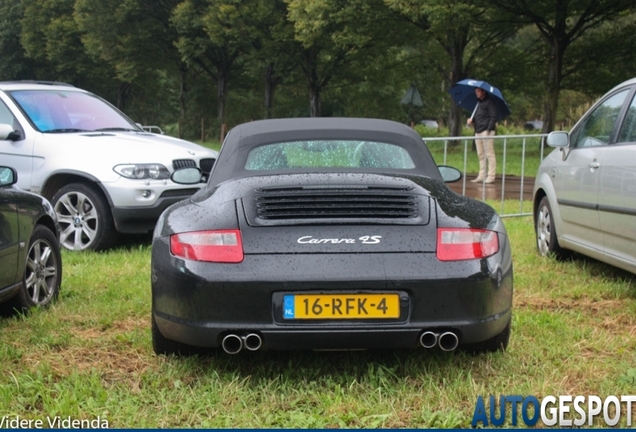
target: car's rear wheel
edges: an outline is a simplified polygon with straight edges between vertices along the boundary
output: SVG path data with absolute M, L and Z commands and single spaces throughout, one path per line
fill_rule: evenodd
M 461 350 L 473 354 L 478 354 L 490 352 L 505 351 L 508 347 L 511 331 L 511 324 L 512 318 L 511 318 L 502 332 L 487 340 L 482 342 L 460 346 Z
M 109 248 L 116 240 L 116 233 L 109 206 L 102 194 L 95 187 L 82 183 L 72 183 L 63 187 L 53 196 L 52 201 L 61 229 L 60 243 L 65 248 L 71 250 L 99 250 Z
M 23 311 L 36 306 L 47 306 L 58 297 L 62 278 L 62 264 L 58 240 L 50 229 L 41 225 L 36 225 L 30 239 L 25 272 L 22 287 L 14 298 L 6 304 L 6 308 Z
M 554 224 L 554 220 L 551 208 L 547 197 L 543 197 L 541 200 L 537 209 L 535 220 L 535 227 L 537 246 L 537 250 L 541 256 L 547 256 L 551 254 L 555 255 L 557 258 L 561 258 L 566 255 L 565 251 L 561 248 L 558 242 L 556 230 Z

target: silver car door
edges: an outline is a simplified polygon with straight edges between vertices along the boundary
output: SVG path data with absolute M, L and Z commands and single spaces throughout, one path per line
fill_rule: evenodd
M 636 99 L 635 97 L 626 113 L 616 142 L 607 148 L 599 170 L 600 176 L 599 217 L 604 239 L 605 253 L 615 259 L 631 263 L 632 266 L 636 266 Z
M 555 180 L 555 185 L 560 213 L 564 224 L 560 236 L 583 247 L 603 251 L 603 240 L 597 208 L 598 202 L 599 176 L 599 167 L 611 138 L 618 118 L 629 89 L 623 89 L 611 95 L 593 109 L 576 127 L 571 133 L 570 148 L 565 155 L 563 163 L 558 165 Z

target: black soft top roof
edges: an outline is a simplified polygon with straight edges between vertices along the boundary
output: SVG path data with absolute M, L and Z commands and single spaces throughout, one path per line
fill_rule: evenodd
M 344 140 L 361 140 L 383 142 L 397 144 L 408 151 L 416 166 L 415 170 L 408 170 L 410 174 L 425 175 L 435 179 L 443 180 L 431 155 L 419 134 L 406 125 L 389 120 L 361 118 L 286 118 L 284 119 L 260 120 L 238 125 L 228 133 L 214 167 L 209 184 L 214 185 L 229 179 L 264 174 L 259 172 L 247 171 L 244 167 L 248 152 L 253 148 L 264 144 L 290 141 L 339 139 Z M 369 168 L 367 171 L 378 173 L 378 169 Z M 406 170 L 385 170 L 389 172 L 403 172 Z M 278 173 L 274 171 L 266 174 Z M 309 168 L 303 171 L 310 172 Z

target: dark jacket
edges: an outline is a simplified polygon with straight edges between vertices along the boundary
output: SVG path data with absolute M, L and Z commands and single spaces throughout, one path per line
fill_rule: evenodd
M 497 113 L 497 108 L 495 102 L 487 94 L 486 97 L 478 102 L 477 108 L 473 117 L 473 122 L 476 134 L 485 131 L 493 131 L 496 129 Z

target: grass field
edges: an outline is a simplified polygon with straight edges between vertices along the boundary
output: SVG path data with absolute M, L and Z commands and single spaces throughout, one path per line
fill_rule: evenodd
M 77 419 L 106 419 L 112 428 L 187 427 L 267 427 L 330 428 L 334 427 L 377 428 L 469 427 L 478 396 L 518 394 L 542 397 L 549 395 L 636 395 L 636 276 L 579 256 L 569 263 L 539 258 L 535 252 L 531 218 L 505 219 L 513 247 L 515 271 L 515 289 L 513 331 L 508 352 L 473 357 L 462 353 L 444 353 L 432 350 L 337 352 L 264 352 L 184 358 L 154 356 L 151 346 L 150 329 L 149 237 L 134 237 L 107 253 L 63 253 L 64 277 L 60 300 L 48 310 L 36 310 L 26 316 L 0 318 L 0 416 L 16 416 L 37 420 L 59 416 Z

